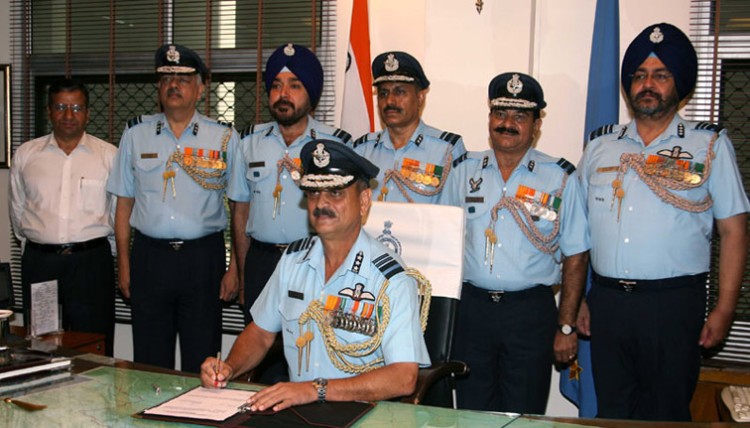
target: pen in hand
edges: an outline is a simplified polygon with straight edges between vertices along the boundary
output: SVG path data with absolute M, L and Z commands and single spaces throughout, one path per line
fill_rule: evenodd
M 220 350 L 218 353 L 217 351 L 217 363 L 215 367 L 215 373 L 214 386 L 218 388 L 218 377 L 220 370 L 220 366 L 222 358 Z

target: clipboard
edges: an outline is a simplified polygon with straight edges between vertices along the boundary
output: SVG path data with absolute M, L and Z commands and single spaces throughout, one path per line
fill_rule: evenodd
M 347 428 L 376 406 L 373 402 L 334 402 L 312 403 L 293 407 L 277 412 L 270 410 L 259 412 L 238 412 L 222 420 L 215 420 L 162 414 L 150 413 L 151 410 L 184 397 L 188 394 L 193 394 L 201 387 L 196 387 L 161 403 L 131 415 L 136 418 L 219 427 L 248 427 L 265 428 L 288 427 L 312 427 Z M 237 389 L 232 391 L 245 392 L 251 395 L 254 391 Z

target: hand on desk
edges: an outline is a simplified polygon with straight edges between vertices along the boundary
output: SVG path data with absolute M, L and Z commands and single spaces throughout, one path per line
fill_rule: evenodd
M 213 357 L 208 357 L 201 366 L 201 371 L 200 375 L 202 386 L 209 388 L 225 388 L 233 373 L 233 368 L 225 362 Z
M 281 382 L 263 389 L 248 399 L 248 403 L 250 411 L 263 411 L 270 409 L 276 412 L 293 406 L 305 404 L 317 401 L 318 398 L 317 391 L 311 382 Z

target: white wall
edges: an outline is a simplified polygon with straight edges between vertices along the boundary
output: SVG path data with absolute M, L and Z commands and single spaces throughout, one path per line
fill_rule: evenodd
M 432 84 L 424 116 L 425 121 L 440 128 L 462 134 L 469 150 L 487 149 L 487 86 L 492 77 L 506 71 L 520 71 L 534 75 L 542 84 L 548 104 L 538 148 L 552 155 L 563 156 L 575 163 L 580 157 L 582 142 L 589 57 L 595 0 L 485 0 L 483 13 L 477 14 L 472 0 L 370 0 L 370 21 L 372 57 L 386 50 L 401 50 L 409 52 L 420 60 Z M 621 55 L 634 36 L 649 24 L 664 21 L 671 22 L 686 30 L 689 24 L 689 0 L 620 0 Z M 10 255 L 7 201 L 8 170 L 0 170 L 0 260 L 8 260 Z M 553 379 L 548 415 L 576 415 L 576 409 L 559 395 L 556 374 Z M 115 355 L 122 358 L 132 357 L 129 325 L 117 325 Z M 8 13 L 0 15 L 0 63 L 10 62 Z M 9 0 L 0 0 L 0 10 L 9 11 Z M 225 353 L 232 344 L 232 337 L 224 337 Z M 348 34 L 347 24 L 342 23 L 338 34 Z M 339 0 L 347 11 L 352 0 Z M 621 121 L 626 120 L 627 110 L 622 104 Z

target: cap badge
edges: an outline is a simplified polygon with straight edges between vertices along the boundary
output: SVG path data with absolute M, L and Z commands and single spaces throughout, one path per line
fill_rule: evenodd
M 290 56 L 290 57 L 295 55 L 295 50 L 292 43 L 290 43 L 285 46 L 283 51 L 286 56 Z
M 326 151 L 323 143 L 318 143 L 315 150 L 312 152 L 314 164 L 318 167 L 321 168 L 328 166 L 330 162 L 330 154 Z
M 523 89 L 523 84 L 520 79 L 520 74 L 513 74 L 512 78 L 508 81 L 506 86 L 509 93 L 513 94 L 514 96 L 520 94 Z
M 386 60 L 384 63 L 386 71 L 391 72 L 398 70 L 399 66 L 399 62 L 395 57 L 394 53 L 389 53 Z
M 663 41 L 664 37 L 664 35 L 661 31 L 659 27 L 655 27 L 649 37 L 650 41 L 653 43 L 657 44 Z
M 170 45 L 166 54 L 166 57 L 169 62 L 175 63 L 179 63 L 180 59 L 180 55 L 179 51 L 177 51 L 175 46 L 174 45 Z

